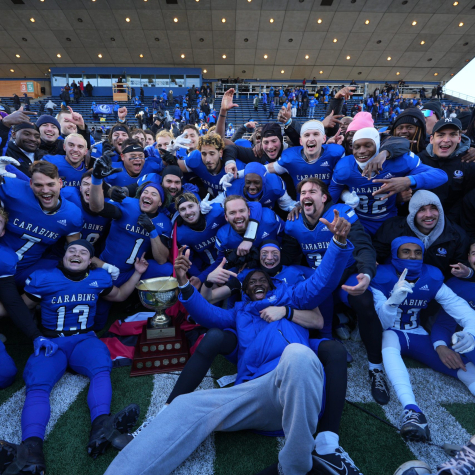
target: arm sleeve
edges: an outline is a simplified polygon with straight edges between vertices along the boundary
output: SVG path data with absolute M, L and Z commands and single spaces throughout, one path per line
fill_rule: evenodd
M 454 293 L 449 287 L 443 284 L 435 296 L 436 300 L 449 315 L 454 318 L 457 323 L 465 329 L 463 330 L 475 335 L 475 312 L 466 301 Z
M 237 140 L 241 139 L 246 132 L 247 134 L 247 130 L 245 126 L 243 125 L 237 129 L 231 138 L 231 141 L 235 142 Z
M 292 120 L 290 124 L 286 127 L 284 127 L 284 133 L 291 141 L 294 146 L 299 146 L 300 144 L 300 136 L 301 124 L 296 122 L 297 121 Z
M 292 299 L 296 309 L 312 309 L 316 307 L 329 297 L 336 288 L 342 276 L 348 261 L 354 248 L 349 240 L 345 247 L 337 245 L 332 238 L 328 248 L 320 264 L 309 279 L 296 285 L 291 289 Z
M 346 185 L 337 183 L 334 179 L 333 177 L 332 179 L 329 188 L 329 192 L 333 203 L 338 203 L 338 202 L 340 198 L 341 194 L 346 187 Z
M 14 324 L 29 338 L 32 340 L 42 335 L 37 327 L 30 311 L 19 294 L 15 283 L 14 276 L 0 278 L 0 300 L 4 306 Z
M 390 158 L 397 157 L 401 156 L 410 152 L 410 142 L 406 139 L 402 137 L 393 137 L 391 136 L 385 140 L 380 148 L 380 151 L 388 151 L 390 154 Z
M 262 161 L 255 156 L 253 150 L 250 148 L 234 145 L 230 145 L 225 147 L 223 155 L 223 159 L 225 164 L 229 161 L 235 160 L 237 159 L 241 161 L 246 164 L 253 162 L 257 162 L 262 163 Z
M 351 224 L 351 229 L 348 237 L 354 245 L 355 249 L 353 256 L 357 263 L 358 272 L 369 275 L 372 279 L 376 273 L 376 252 L 372 244 L 371 239 L 364 229 L 364 228 L 359 220 L 358 220 Z
M 389 305 L 386 305 L 387 299 L 383 292 L 371 286 L 370 289 L 373 294 L 373 298 L 375 309 L 382 326 L 383 331 L 393 326 L 398 312 L 398 307 L 394 307 Z
M 218 328 L 222 329 L 231 328 L 235 328 L 234 310 L 225 310 L 219 307 L 213 305 L 206 301 L 197 290 L 193 288 L 193 291 L 190 297 L 185 300 L 181 292 L 179 298 L 179 299 L 190 314 L 191 318 L 196 322 L 205 327 L 210 328 Z
M 430 336 L 433 344 L 434 348 L 439 345 L 445 343 L 446 346 L 450 346 L 451 342 L 451 338 L 457 327 L 456 321 L 449 315 L 445 311 L 441 310 L 438 315 L 437 318 L 432 327 Z
M 434 168 L 427 165 L 421 163 L 419 158 L 419 164 L 410 172 L 410 176 L 413 176 L 416 182 L 416 189 L 425 189 L 429 190 L 440 186 L 447 182 L 448 178 L 446 172 L 440 169 Z
M 302 256 L 302 252 L 301 247 L 298 242 L 295 238 L 283 232 L 282 243 L 281 263 L 284 265 L 297 265 L 301 263 Z
M 285 174 L 283 173 L 288 173 L 288 170 L 284 167 L 278 163 L 278 161 L 274 162 L 273 163 L 275 172 L 280 175 Z
M 325 117 L 331 114 L 332 110 L 334 113 L 334 115 L 340 115 L 342 110 L 344 102 L 344 98 L 338 99 L 332 98 L 329 103 L 327 109 L 325 113 Z M 339 128 L 339 126 L 337 123 L 334 127 L 325 129 L 326 137 L 330 137 L 334 136 L 337 132 Z
M 278 199 L 278 203 L 280 208 L 285 211 L 290 211 L 296 206 L 297 202 L 290 197 L 287 192 L 286 190 L 283 195 Z
M 86 141 L 88 150 L 92 149 L 91 148 L 90 137 L 90 133 L 88 129 L 87 124 L 85 124 L 85 126 L 84 130 L 79 129 L 79 127 L 77 128 L 78 134 L 80 134 Z

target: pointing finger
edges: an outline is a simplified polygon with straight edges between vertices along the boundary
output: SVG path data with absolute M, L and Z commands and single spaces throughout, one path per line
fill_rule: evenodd
M 336 220 L 340 217 L 339 212 L 337 209 L 334 209 L 334 220 Z

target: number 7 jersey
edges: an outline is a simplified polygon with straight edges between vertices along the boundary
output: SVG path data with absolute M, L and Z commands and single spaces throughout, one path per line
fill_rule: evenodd
M 36 299 L 41 299 L 41 320 L 42 326 L 50 330 L 61 332 L 66 331 L 83 331 L 93 326 L 97 302 L 100 295 L 107 295 L 113 287 L 111 276 L 104 269 L 97 269 L 90 271 L 86 277 L 79 281 L 73 281 L 67 278 L 59 268 L 34 271 L 26 281 L 25 292 Z
M 0 201 L 9 214 L 9 220 L 6 228 L 6 232 L 2 239 L 2 243 L 17 253 L 19 261 L 17 267 L 17 271 L 27 268 L 40 259 L 46 249 L 56 243 L 60 238 L 82 232 L 82 212 L 78 207 L 66 199 L 62 200 L 58 210 L 50 214 L 44 212 L 30 187 L 28 182 L 14 178 L 6 177 L 0 187 Z

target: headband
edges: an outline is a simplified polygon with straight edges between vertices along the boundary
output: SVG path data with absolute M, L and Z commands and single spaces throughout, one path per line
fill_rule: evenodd
M 317 130 L 323 135 L 325 135 L 325 131 L 324 126 L 322 122 L 317 120 L 311 120 L 304 123 L 301 128 L 300 134 L 301 136 L 308 130 Z
M 124 154 L 134 152 L 140 152 L 144 153 L 144 150 L 142 146 L 140 145 L 134 144 L 130 144 L 124 149 L 123 149 L 121 153 Z

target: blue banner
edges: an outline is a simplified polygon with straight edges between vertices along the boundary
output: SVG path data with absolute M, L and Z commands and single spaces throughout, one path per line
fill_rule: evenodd
M 113 105 L 103 104 L 99 104 L 95 106 L 95 113 L 98 114 L 112 114 L 113 112 Z

